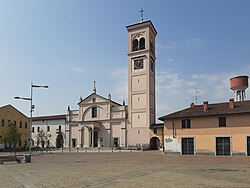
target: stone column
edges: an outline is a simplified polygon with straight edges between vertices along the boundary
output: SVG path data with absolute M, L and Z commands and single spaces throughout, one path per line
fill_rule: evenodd
M 88 142 L 89 146 L 90 148 L 91 146 L 91 142 L 92 134 L 91 136 L 92 131 L 93 130 L 89 128 L 88 130 L 89 134 L 89 144 Z
M 91 142 L 92 145 L 92 149 L 94 146 L 94 128 L 93 126 L 92 133 L 92 144 Z
M 78 127 L 80 128 L 78 128 L 79 134 L 78 143 L 77 147 L 80 148 L 81 148 L 81 126 L 80 123 Z
M 81 146 L 83 147 L 85 143 L 84 141 L 85 137 L 85 129 L 84 131 L 85 127 L 82 127 L 81 132 L 82 137 L 81 142 L 82 140 Z

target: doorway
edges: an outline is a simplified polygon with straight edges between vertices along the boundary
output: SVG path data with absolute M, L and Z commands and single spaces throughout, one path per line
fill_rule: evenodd
M 60 132 L 57 136 L 56 141 L 56 148 L 59 148 L 63 146 L 63 136 Z
M 117 137 L 113 139 L 113 144 L 115 148 L 119 147 L 119 137 L 118 139 Z
M 93 147 L 98 147 L 98 131 L 94 131 L 94 140 Z
M 247 156 L 250 156 L 250 136 L 248 136 L 247 139 Z
M 182 155 L 194 155 L 194 138 L 182 138 Z
M 72 138 L 72 147 L 75 148 L 76 146 L 76 139 L 74 138 Z
M 230 143 L 230 137 L 216 137 L 216 155 L 229 155 L 231 154 Z
M 150 149 L 154 150 L 158 150 L 160 147 L 160 139 L 157 137 L 152 137 L 150 140 Z

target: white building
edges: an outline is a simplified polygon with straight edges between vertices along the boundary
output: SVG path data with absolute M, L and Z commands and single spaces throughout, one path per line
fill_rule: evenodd
M 126 122 L 127 110 L 125 105 L 122 105 L 111 100 L 111 95 L 109 94 L 108 98 L 103 97 L 97 94 L 95 86 L 94 87 L 93 93 L 78 103 L 79 108 L 76 110 L 72 110 L 68 109 L 66 130 L 68 130 L 66 133 L 66 146 L 77 147 L 113 147 L 111 146 L 120 147 L 127 147 L 127 138 L 126 133 L 127 127 Z
M 65 136 L 66 115 L 54 115 L 50 116 L 45 116 L 33 117 L 32 120 L 32 146 L 37 146 L 37 136 L 39 132 L 43 131 L 45 134 L 45 142 L 38 145 L 40 147 L 48 147 L 46 146 L 53 147 L 61 147 L 61 143 L 65 144 L 66 137 Z M 58 141 L 58 145 L 57 143 Z

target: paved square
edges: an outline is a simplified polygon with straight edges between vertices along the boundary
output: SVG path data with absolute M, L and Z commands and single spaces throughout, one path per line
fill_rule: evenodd
M 128 152 L 119 152 L 115 152 L 87 153 L 81 152 L 63 153 L 57 152 L 52 154 L 46 153 L 45 154 L 35 153 L 32 157 L 32 163 L 15 164 L 11 163 L 0 165 L 0 177 L 1 187 L 93 187 L 170 187 L 250 187 L 250 157 L 230 157 L 200 156 L 185 156 L 163 155 L 160 151 Z

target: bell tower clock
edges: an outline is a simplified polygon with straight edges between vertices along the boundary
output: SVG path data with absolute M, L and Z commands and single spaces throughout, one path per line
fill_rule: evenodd
M 128 128 L 127 126 L 128 134 L 128 144 L 130 145 L 139 144 L 147 146 L 149 143 L 149 126 L 155 122 L 155 58 L 155 39 L 157 32 L 151 21 L 144 21 L 141 18 L 141 22 L 136 24 L 130 25 L 126 27 L 128 32 Z

